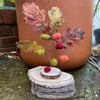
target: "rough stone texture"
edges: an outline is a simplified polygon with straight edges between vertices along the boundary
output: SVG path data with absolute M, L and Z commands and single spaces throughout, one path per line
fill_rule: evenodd
M 17 49 L 15 47 L 11 47 L 9 48 L 0 48 L 0 52 L 8 52 L 15 51 Z
M 7 58 L 7 55 L 5 56 L 0 57 L 0 100 L 48 100 L 46 99 L 40 99 L 32 95 L 31 90 L 31 84 L 28 78 L 27 73 L 29 67 L 21 60 L 11 59 Z M 70 71 L 68 72 L 71 73 L 74 75 L 76 84 L 76 91 L 75 95 L 71 98 L 63 99 L 64 100 L 100 100 L 100 72 L 96 71 L 98 70 L 94 68 L 94 67 L 87 63 L 84 66 L 76 70 Z
M 17 25 L 13 27 L 13 31 L 15 36 L 18 36 L 18 29 Z
M 14 10 L 5 9 L 4 11 L 3 9 L 4 22 L 4 24 L 16 24 L 17 23 L 16 20 L 16 11 Z
M 2 15 L 2 11 L 0 9 L 0 24 L 4 23 L 3 22 Z
M 13 35 L 13 27 L 9 25 L 1 25 L 0 28 L 0 36 L 9 36 Z
M 6 6 L 1 9 L 0 10 L 0 52 L 8 52 L 14 50 L 16 50 L 11 48 L 16 48 L 16 45 L 15 44 L 18 40 L 18 31 L 17 26 L 16 15 L 16 11 L 14 5 L 14 4 L 8 2 L 4 2 L 7 4 L 5 4 Z
M 16 45 L 17 40 L 18 42 L 18 37 L 16 36 L 10 36 L 8 37 L 1 37 L 0 39 L 1 43 L 1 47 L 15 47 Z

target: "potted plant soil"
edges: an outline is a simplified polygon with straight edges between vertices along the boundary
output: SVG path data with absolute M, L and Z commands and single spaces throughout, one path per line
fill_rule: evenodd
M 91 53 L 91 37 L 92 29 L 93 5 L 93 1 L 91 0 L 41 0 L 16 0 L 15 4 L 16 4 L 17 19 L 18 23 L 19 36 L 19 40 L 21 40 L 17 44 L 20 49 L 21 56 L 24 61 L 28 64 L 32 66 L 39 66 L 37 65 L 46 66 L 55 66 L 63 70 L 68 70 L 80 67 L 81 66 L 86 63 Z

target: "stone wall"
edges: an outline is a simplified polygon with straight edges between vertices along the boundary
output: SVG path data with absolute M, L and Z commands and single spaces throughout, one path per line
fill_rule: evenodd
M 2 7 L 4 8 L 0 8 L 0 52 L 9 52 L 15 50 L 16 50 L 16 43 L 18 40 L 18 33 L 16 19 L 16 12 L 15 7 L 8 4 L 9 5 Z

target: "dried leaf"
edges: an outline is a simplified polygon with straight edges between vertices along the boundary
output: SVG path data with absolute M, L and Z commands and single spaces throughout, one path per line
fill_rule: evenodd
M 0 53 L 0 56 L 4 56 L 5 54 L 4 53 Z
M 32 52 L 33 51 L 38 54 L 41 55 L 45 54 L 45 51 L 44 46 L 43 48 L 40 44 L 39 46 L 36 41 L 31 42 L 29 41 L 21 41 L 17 43 L 18 47 L 24 51 L 25 52 Z

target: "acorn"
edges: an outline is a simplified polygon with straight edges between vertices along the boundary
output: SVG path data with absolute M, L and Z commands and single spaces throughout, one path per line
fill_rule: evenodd
M 43 49 L 39 49 L 34 52 L 37 53 L 39 55 L 44 55 L 45 54 L 45 50 Z
M 51 39 L 51 36 L 47 34 L 42 34 L 41 37 L 42 39 L 47 40 Z
M 58 63 L 56 58 L 52 58 L 51 63 L 52 66 L 57 66 L 57 62 Z

